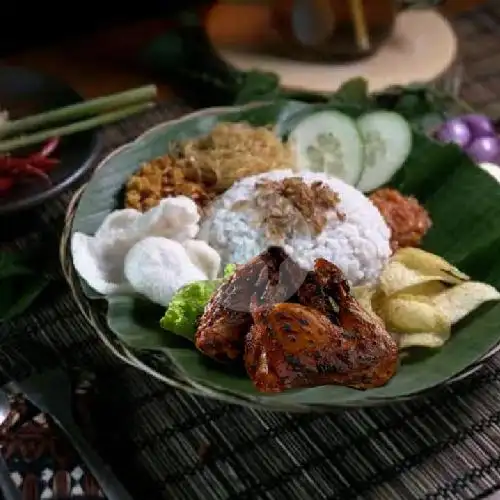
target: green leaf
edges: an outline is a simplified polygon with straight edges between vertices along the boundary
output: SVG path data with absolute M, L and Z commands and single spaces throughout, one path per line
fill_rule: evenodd
M 333 104 L 347 103 L 348 104 L 355 104 L 368 107 L 372 103 L 372 98 L 369 94 L 368 89 L 368 83 L 366 79 L 362 78 L 354 78 L 343 83 L 335 93 L 330 98 L 329 102 Z
M 464 160 L 458 163 L 443 185 L 425 200 L 425 206 L 430 212 L 433 222 L 433 227 L 426 236 L 424 243 L 425 248 L 443 257 L 452 263 L 462 267 L 465 273 L 470 273 L 469 267 L 471 260 L 477 260 L 479 252 L 483 254 L 483 260 L 474 267 L 477 273 L 477 266 L 482 266 L 481 275 L 489 274 L 489 269 L 496 264 L 498 256 L 492 253 L 488 255 L 484 254 L 485 245 L 489 245 L 500 238 L 500 189 L 496 181 L 473 163 Z M 497 283 L 500 276 L 490 276 L 491 284 Z
M 209 281 L 195 282 L 187 285 L 181 289 L 175 294 L 164 315 L 160 321 L 160 325 L 163 329 L 184 337 L 193 342 L 196 331 L 198 318 L 202 315 L 204 309 L 210 298 L 216 290 L 221 284 L 223 279 Z
M 397 112 L 411 122 L 414 128 L 423 131 L 429 131 L 438 126 L 446 117 L 452 111 L 452 107 L 457 107 L 458 103 L 452 100 L 449 95 L 443 94 L 432 88 L 418 84 L 405 87 L 396 86 L 389 88 L 384 91 L 374 95 L 377 106 Z
M 0 253 L 0 321 L 7 321 L 25 312 L 35 301 L 50 282 L 50 278 L 33 269 L 27 262 L 27 257 L 20 252 L 13 252 L 4 251 Z
M 138 349 L 160 349 L 162 350 L 182 346 L 185 341 L 179 336 L 166 332 L 160 328 L 158 321 L 163 312 L 163 308 L 140 297 L 128 295 L 108 296 L 108 312 L 107 319 L 110 330 L 116 334 L 129 348 Z
M 417 197 L 421 202 L 425 202 L 431 195 L 441 188 L 448 177 L 452 176 L 456 169 L 464 165 L 473 166 L 477 170 L 474 165 L 457 146 L 449 144 L 444 145 L 431 140 L 421 133 L 414 131 L 412 150 L 405 163 L 404 167 L 397 172 L 390 183 L 404 194 Z M 427 164 L 433 165 L 433 169 L 427 168 Z
M 488 283 L 500 290 L 500 259 L 491 259 L 495 255 L 500 255 L 500 238 L 497 233 L 499 231 L 494 231 L 487 240 L 477 246 L 475 250 L 465 257 L 461 259 L 457 259 L 457 265 L 476 280 Z
M 280 406 L 314 404 L 337 406 L 355 406 L 371 404 L 376 399 L 393 400 L 439 385 L 480 359 L 500 340 L 500 304 L 486 304 L 455 326 L 452 337 L 445 347 L 426 357 L 412 363 L 403 363 L 394 378 L 384 387 L 362 392 L 343 387 L 329 386 L 287 392 L 277 395 L 266 396 L 258 393 L 241 369 L 223 367 L 208 360 L 195 349 L 191 343 L 160 328 L 157 322 L 163 311 L 138 302 L 138 298 L 117 297 L 109 299 L 108 320 L 112 331 L 128 344 L 138 349 L 153 349 L 168 353 L 177 370 L 202 385 L 247 399 L 258 404 Z M 424 248 L 446 258 L 475 278 L 500 287 L 500 187 L 494 179 L 480 169 L 457 147 L 437 143 L 416 130 L 412 151 L 404 166 L 392 180 L 390 184 L 420 199 L 429 211 L 434 224 L 424 241 Z M 207 134 L 215 124 L 224 121 L 248 121 L 256 125 L 275 125 L 278 133 L 284 136 L 299 114 L 336 106 L 343 111 L 361 113 L 365 105 L 349 102 L 310 105 L 280 99 L 267 104 L 246 106 L 223 112 L 210 110 L 183 118 L 180 122 L 163 124 L 109 158 L 95 174 L 85 191 L 77 208 L 73 230 L 92 234 L 107 214 L 115 208 L 124 183 L 141 162 L 165 154 L 171 141 Z M 400 105 L 408 115 L 415 114 L 410 123 L 418 124 L 428 108 L 432 112 L 432 94 L 413 88 L 407 92 L 428 104 L 416 106 L 413 99 L 407 100 L 405 90 L 386 96 L 377 96 L 377 105 L 385 101 L 388 108 Z
M 279 79 L 276 74 L 268 72 L 255 71 L 250 71 L 243 75 L 241 87 L 238 90 L 234 100 L 234 105 L 241 105 L 256 101 L 272 100 L 279 97 L 281 91 Z
M 318 103 L 324 103 L 328 102 L 329 97 L 327 94 L 323 94 L 314 92 L 299 90 L 291 90 L 283 89 L 282 94 L 283 98 L 289 100 L 301 101 L 301 102 L 313 104 Z
M 34 271 L 26 264 L 26 260 L 23 255 L 19 252 L 12 252 L 4 251 L 0 253 L 0 280 L 16 276 L 20 276 L 34 274 Z
M 160 321 L 160 325 L 163 329 L 175 334 L 182 336 L 193 342 L 197 327 L 197 323 L 211 297 L 224 280 L 232 275 L 236 269 L 236 265 L 232 264 L 228 264 L 225 268 L 221 279 L 194 282 L 187 285 L 182 288 L 174 295 L 163 317 Z
M 225 268 L 224 267 L 223 277 L 226 278 L 230 277 L 236 270 L 237 266 L 234 264 L 227 264 Z
M 35 301 L 45 289 L 48 285 L 50 281 L 48 277 L 41 275 L 26 274 L 13 276 L 6 278 L 0 280 L 0 321 L 7 321 L 25 312 Z

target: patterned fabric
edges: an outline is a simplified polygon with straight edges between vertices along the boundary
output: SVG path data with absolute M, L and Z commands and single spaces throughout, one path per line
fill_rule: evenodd
M 99 487 L 92 476 L 87 472 L 74 451 L 51 420 L 23 399 L 18 398 L 12 401 L 12 411 L 0 428 L 0 445 L 15 484 L 23 492 L 23 500 L 39 500 L 60 499 L 77 497 L 97 500 L 104 498 Z M 79 393 L 76 398 L 80 411 L 85 403 L 85 394 Z
M 192 396 L 171 389 L 134 369 L 120 365 L 106 350 L 78 312 L 61 278 L 52 292 L 30 315 L 0 326 L 0 379 L 26 376 L 35 368 L 45 368 L 65 361 L 68 366 L 81 366 L 96 373 L 95 401 L 86 417 L 95 432 L 93 443 L 136 499 L 210 500 L 265 499 L 281 500 L 366 499 L 413 499 L 428 500 L 485 498 L 500 488 L 500 356 L 495 357 L 478 373 L 425 399 L 395 406 L 330 415 L 297 415 L 250 410 Z M 459 20 L 454 24 L 461 39 L 465 82 L 462 95 L 479 110 L 500 116 L 500 4 L 494 1 L 473 15 Z M 55 450 L 55 442 L 42 423 L 31 423 L 23 430 L 22 440 L 6 440 L 7 449 L 18 450 L 9 456 L 13 471 L 23 477 L 24 488 L 35 482 L 41 495 L 59 483 L 83 488 L 78 465 L 73 459 L 60 460 L 67 454 L 57 452 L 58 466 L 46 466 L 46 455 L 39 450 Z M 36 246 L 56 259 L 57 238 L 68 197 L 64 196 L 30 217 L 15 244 L 21 248 Z M 105 151 L 113 149 L 155 123 L 181 114 L 187 108 L 171 102 L 141 116 L 109 128 L 104 135 Z M 39 457 L 34 475 L 26 475 L 26 463 L 15 457 Z

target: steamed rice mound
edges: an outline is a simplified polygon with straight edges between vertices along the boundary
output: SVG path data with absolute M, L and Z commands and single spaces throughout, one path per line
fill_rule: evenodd
M 205 241 L 220 254 L 223 266 L 229 263 L 242 264 L 264 251 L 272 244 L 281 244 L 290 256 L 307 269 L 312 269 L 317 258 L 324 258 L 335 263 L 344 273 L 352 285 L 374 283 L 380 275 L 391 254 L 390 245 L 390 231 L 377 208 L 359 191 L 340 180 L 321 173 L 302 172 L 298 174 L 290 170 L 281 170 L 248 177 L 237 182 L 214 202 L 210 215 L 202 221 L 199 237 Z M 257 223 L 261 215 L 251 202 L 257 195 L 257 185 L 267 180 L 278 181 L 286 178 L 299 177 L 309 185 L 318 181 L 325 184 L 341 198 L 335 210 L 327 211 L 326 224 L 316 236 L 310 231 L 288 231 L 279 242 L 270 242 L 263 225 Z M 243 203 L 249 208 L 241 209 L 234 208 Z

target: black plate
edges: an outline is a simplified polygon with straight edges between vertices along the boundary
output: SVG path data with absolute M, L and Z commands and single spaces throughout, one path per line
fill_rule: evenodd
M 0 215 L 34 207 L 49 199 L 54 197 L 75 183 L 90 169 L 99 149 L 99 131 L 91 130 L 61 138 L 61 143 L 53 156 L 61 161 L 50 174 L 52 186 L 47 188 L 37 180 L 16 187 L 7 195 L 0 196 Z M 24 68 L 8 66 L 0 66 L 0 109 L 8 111 L 10 120 L 20 118 L 82 101 L 82 97 L 74 90 L 66 84 L 46 75 Z M 42 144 L 22 150 L 16 150 L 15 155 L 24 155 L 40 149 Z

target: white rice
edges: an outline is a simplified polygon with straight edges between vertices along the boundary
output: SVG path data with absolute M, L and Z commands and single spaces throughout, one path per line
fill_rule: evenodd
M 308 185 L 315 181 L 322 181 L 340 196 L 340 202 L 336 209 L 346 215 L 342 222 L 335 211 L 329 211 L 327 224 L 318 236 L 295 232 L 286 236 L 281 243 L 290 256 L 306 269 L 312 269 L 317 258 L 324 258 L 336 264 L 344 273 L 351 284 L 356 285 L 372 283 L 377 280 L 391 253 L 389 242 L 390 231 L 377 208 L 358 190 L 338 179 L 324 174 L 307 172 L 295 173 L 290 170 L 281 170 L 245 178 L 235 184 L 215 201 L 212 212 L 201 224 L 199 238 L 203 239 L 220 254 L 223 266 L 229 263 L 243 264 L 269 247 L 271 243 L 265 236 L 265 230 L 254 222 L 259 219 L 259 213 L 253 208 L 233 211 L 232 207 L 237 201 L 253 199 L 256 191 L 255 184 L 264 180 L 278 180 L 288 177 L 301 177 Z

